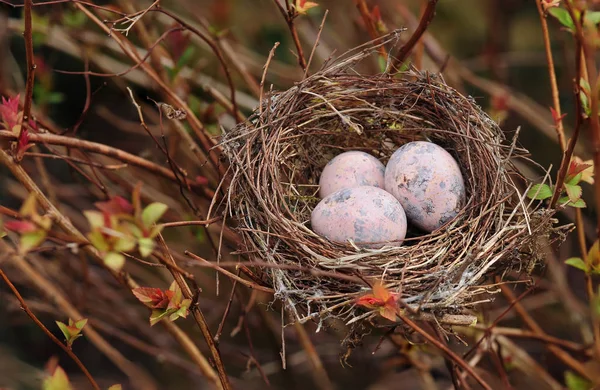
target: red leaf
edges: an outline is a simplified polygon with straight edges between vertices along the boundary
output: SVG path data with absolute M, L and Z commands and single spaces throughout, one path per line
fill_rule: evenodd
M 382 283 L 378 281 L 372 286 L 372 294 L 367 294 L 362 296 L 357 299 L 356 304 L 371 309 L 378 309 L 380 315 L 385 318 L 394 321 L 396 320 L 397 304 L 397 295 L 392 293 L 384 287 Z
M 176 30 L 167 35 L 165 39 L 170 49 L 175 64 L 180 58 L 188 46 L 190 42 L 190 35 L 180 30 Z M 171 27 L 176 27 L 179 25 L 175 24 Z
M 567 114 L 566 113 L 559 116 L 557 112 L 555 111 L 553 107 L 550 107 L 550 109 L 555 127 L 559 125 L 559 124 L 562 120 Z
M 208 183 L 208 179 L 206 177 L 202 176 L 196 176 L 196 183 L 199 185 L 207 185 Z
M 491 103 L 492 108 L 497 111 L 507 111 L 508 109 L 508 102 L 510 98 L 510 96 L 508 92 L 504 92 L 500 94 L 496 94 L 492 96 Z
M 567 179 L 572 178 L 582 172 L 593 165 L 589 164 L 581 163 L 573 159 L 570 163 L 569 166 L 567 174 Z
M 7 99 L 2 96 L 2 104 L 0 104 L 0 119 L 6 124 L 7 130 L 11 131 L 17 125 L 19 121 L 19 95 L 15 95 L 17 96 Z
M 15 220 L 4 223 L 4 228 L 8 230 L 16 232 L 22 234 L 26 233 L 30 233 L 35 231 L 39 228 L 33 223 L 28 221 Z
M 28 145 L 30 141 L 29 133 L 27 129 L 26 128 L 22 128 L 22 130 L 18 138 L 18 144 L 17 149 L 18 153 L 22 154 L 23 153 L 28 149 Z
M 103 202 L 96 202 L 95 205 L 98 209 L 110 215 L 121 214 L 131 214 L 133 211 L 133 207 L 129 201 L 120 196 L 113 196 L 109 201 Z
M 375 23 L 380 22 L 381 20 L 381 13 L 379 5 L 375 5 L 372 10 L 371 13 L 372 18 Z
M 131 290 L 138 300 L 139 300 L 147 306 L 153 309 L 167 308 L 169 303 L 170 299 L 161 289 L 157 288 L 142 287 Z
M 19 103 L 20 95 L 18 94 L 14 97 L 10 97 L 7 99 L 3 97 L 2 98 L 2 105 L 1 103 L 2 110 L 4 110 L 15 115 L 18 114 L 19 108 Z

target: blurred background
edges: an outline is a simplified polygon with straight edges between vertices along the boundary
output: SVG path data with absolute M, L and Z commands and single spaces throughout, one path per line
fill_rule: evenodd
M 133 90 L 151 134 L 159 140 L 165 135 L 165 148 L 187 174 L 214 188 L 221 175 L 207 163 L 208 155 L 191 147 L 198 134 L 188 125 L 161 123 L 154 101 L 167 101 L 164 90 L 123 52 L 135 49 L 143 58 L 151 47 L 152 55 L 145 61 L 204 124 L 206 133 L 214 140 L 237 122 L 229 97 L 233 86 L 240 116 L 248 116 L 258 105 L 259 85 L 268 56 L 276 41 L 280 43 L 266 73 L 265 89 L 285 90 L 303 77 L 288 25 L 272 0 L 163 0 L 159 6 L 169 13 L 147 12 L 129 30 L 120 13 L 130 14 L 150 7 L 151 1 L 48 2 L 33 8 L 33 39 L 37 71 L 33 95 L 35 119 L 50 131 L 117 148 L 164 166 L 165 158 L 142 126 L 126 86 Z M 220 332 L 219 347 L 234 389 L 340 389 L 452 389 L 451 366 L 436 349 L 411 336 L 374 330 L 350 352 L 342 343 L 346 327 L 338 322 L 317 331 L 315 324 L 281 329 L 280 305 L 268 294 L 239 288 L 233 291 L 229 278 L 220 277 L 217 292 L 216 273 L 183 255 L 186 249 L 208 260 L 237 260 L 235 255 L 215 251 L 221 235 L 218 225 L 167 228 L 163 233 L 179 264 L 194 275 L 201 292 L 200 306 L 213 333 Z M 425 71 L 441 72 L 446 81 L 463 94 L 472 96 L 500 124 L 510 140 L 520 128 L 518 143 L 530 151 L 533 164 L 519 166 L 529 179 L 540 181 L 549 167 L 554 177 L 562 158 L 550 109 L 552 100 L 540 18 L 535 0 L 439 0 L 434 19 L 412 55 L 412 64 Z M 115 366 L 115 360 L 84 337 L 72 347 L 103 389 L 120 382 L 125 388 L 190 389 L 214 388 L 171 335 L 160 325 L 149 327 L 148 313 L 108 272 L 58 241 L 27 256 L 34 270 L 64 294 L 107 341 L 147 379 L 139 382 Z M 560 388 L 579 378 L 584 389 L 592 386 L 547 347 L 554 343 L 531 334 L 505 298 L 499 294 L 492 302 L 480 305 L 481 327 L 444 340 L 457 352 L 466 353 L 500 315 L 494 335 L 487 338 L 468 358 L 493 388 Z M 177 183 L 136 167 L 95 170 L 88 165 L 78 170 L 63 160 L 31 157 L 22 165 L 76 227 L 85 232 L 88 225 L 81 212 L 113 194 L 129 198 L 136 181 L 143 181 L 142 200 L 167 203 L 166 222 L 205 218 L 211 201 L 203 191 L 183 196 Z M 576 234 L 571 234 L 561 246 L 547 251 L 546 262 L 531 275 L 509 275 L 529 282 L 512 287 L 516 296 L 536 285 L 519 303 L 546 333 L 563 341 L 562 347 L 587 370 L 598 370 L 590 356 L 592 333 L 583 272 L 563 264 L 565 259 L 580 255 Z M 411 36 L 428 1 L 422 0 L 315 0 L 318 5 L 294 20 L 299 40 L 308 58 L 325 14 L 329 10 L 309 70 L 316 71 L 330 59 L 373 39 L 360 8 L 363 3 L 383 32 L 402 28 L 399 45 Z M 40 389 L 49 362 L 64 367 L 75 389 L 91 388 L 74 363 L 27 317 L 9 289 L 0 282 L 0 389 Z M 9 96 L 25 92 L 26 68 L 22 1 L 0 1 L 0 95 Z M 573 38 L 555 18 L 547 17 L 567 135 L 571 134 L 574 122 L 573 82 L 575 71 Z M 1 265 L 42 322 L 61 340 L 55 320 L 68 321 L 54 301 L 17 268 L 1 261 Z M 0 205 L 17 211 L 28 193 L 8 170 L 0 166 Z M 168 288 L 171 278 L 166 269 L 131 261 L 125 268 L 143 286 Z M 583 230 L 588 248 L 594 240 L 596 212 L 592 187 L 584 182 Z M 191 319 L 176 322 L 209 357 L 200 333 Z M 590 136 L 584 127 L 575 154 L 585 160 L 592 158 Z M 201 34 L 175 30 L 155 45 L 162 33 L 179 25 L 172 14 Z M 113 28 L 127 43 L 122 47 L 99 24 Z M 575 211 L 566 210 L 558 215 L 562 223 L 574 223 Z M 214 51 L 217 46 L 230 71 L 231 85 Z M 379 73 L 377 60 L 356 71 Z M 285 340 L 286 369 L 281 368 L 282 333 Z M 96 163 L 118 164 L 105 156 L 93 156 Z M 72 158 L 89 158 L 73 149 Z M 88 68 L 96 74 L 80 74 Z

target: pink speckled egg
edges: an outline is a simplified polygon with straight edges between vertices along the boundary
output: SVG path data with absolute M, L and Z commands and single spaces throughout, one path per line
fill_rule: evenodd
M 319 183 L 320 187 L 319 194 L 321 199 L 341 189 L 363 186 L 372 186 L 382 188 L 384 187 L 384 177 L 385 167 L 378 159 L 371 155 L 360 151 L 349 151 L 341 154 L 332 159 L 325 167 L 321 175 Z
M 392 195 L 381 188 L 369 186 L 342 189 L 322 199 L 312 212 L 311 219 L 312 229 L 318 234 L 325 237 L 334 242 L 347 243 L 350 238 L 357 246 L 371 248 L 380 248 L 386 245 L 399 246 L 405 237 L 407 226 L 406 215 L 401 205 Z
M 448 152 L 441 147 L 433 143 L 421 141 L 406 143 L 392 155 L 386 167 L 385 176 L 385 189 L 397 198 L 402 205 L 410 222 L 421 229 L 430 232 L 438 228 L 456 216 L 465 202 L 466 194 L 464 180 L 457 162 Z

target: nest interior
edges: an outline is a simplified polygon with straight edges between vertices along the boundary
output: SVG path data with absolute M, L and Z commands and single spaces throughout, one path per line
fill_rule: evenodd
M 287 91 L 270 94 L 246 123 L 239 125 L 225 135 L 222 145 L 230 161 L 231 171 L 227 206 L 243 239 L 243 253 L 259 264 L 262 275 L 297 320 L 334 317 L 353 323 L 373 315 L 355 305 L 356 298 L 369 289 L 369 283 L 379 279 L 389 289 L 398 293 L 405 304 L 440 319 L 444 315 L 461 313 L 486 298 L 495 290 L 489 279 L 490 274 L 504 274 L 507 270 L 524 269 L 541 251 L 538 246 L 547 244 L 552 228 L 552 213 L 532 204 L 524 195 L 526 183 L 514 165 L 513 159 L 527 156 L 527 152 L 516 146 L 516 140 L 507 140 L 498 125 L 485 114 L 470 97 L 465 97 L 447 85 L 440 76 L 412 71 L 394 75 L 361 76 L 354 72 L 354 64 L 368 55 L 363 52 L 348 60 L 337 63 L 306 79 Z M 409 228 L 408 238 L 402 246 L 372 250 L 328 241 L 311 231 L 309 215 L 318 202 L 318 180 L 324 166 L 336 155 L 349 150 L 362 150 L 379 158 L 385 164 L 397 147 L 414 140 L 428 140 L 445 148 L 459 162 L 467 189 L 467 203 L 457 217 L 432 234 L 423 234 Z

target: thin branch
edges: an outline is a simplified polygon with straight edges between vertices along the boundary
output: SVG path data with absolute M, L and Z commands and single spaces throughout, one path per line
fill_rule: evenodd
M 217 370 L 221 385 L 224 390 L 232 390 L 219 350 L 200 307 L 195 301 L 191 306 L 190 309 L 197 324 L 201 331 L 212 356 L 215 365 Z M 186 299 L 194 300 L 194 295 L 189 287 L 182 274 L 169 266 L 169 270 L 180 288 L 183 295 Z M 177 264 L 161 234 L 159 232 L 158 239 L 166 254 L 165 259 L 172 265 L 176 266 Z
M 286 3 L 287 10 L 282 7 L 278 0 L 273 0 L 281 14 L 283 16 L 292 36 L 293 41 L 297 51 L 298 63 L 302 70 L 305 71 L 307 67 L 306 59 L 305 59 L 302 47 L 300 42 L 298 33 L 294 23 L 294 19 L 298 16 L 298 14 L 294 7 L 290 7 L 286 0 L 284 0 Z
M 33 92 L 36 66 L 34 60 L 32 29 L 32 0 L 25 0 L 24 5 L 24 35 L 26 52 L 27 74 L 26 89 L 23 112 L 22 124 L 19 136 L 25 129 L 30 118 L 31 106 L 32 106 Z
M 547 21 L 542 5 L 542 0 L 536 0 L 544 41 L 545 51 L 549 74 L 553 106 L 558 118 L 560 118 L 556 124 L 556 128 L 559 144 L 562 152 L 564 152 L 566 148 L 566 143 L 563 122 L 561 116 L 561 110 L 557 83 L 553 58 Z
M 600 374 L 590 375 L 590 371 L 586 369 L 582 363 L 575 359 L 565 351 L 553 344 L 545 346 L 552 353 L 565 364 L 580 375 L 587 379 L 592 380 L 600 378 Z M 513 293 L 507 285 L 500 285 L 501 290 L 509 302 L 509 303 L 513 304 L 516 311 L 527 326 L 534 332 L 545 336 L 546 334 L 543 330 L 516 299 Z M 594 378 L 595 375 L 598 378 Z
M 171 170 L 129 153 L 117 148 L 114 148 L 106 145 L 88 141 L 69 137 L 45 133 L 36 134 L 32 133 L 29 137 L 31 142 L 63 146 L 73 148 L 81 149 L 107 156 L 147 170 L 174 181 L 178 181 L 175 175 Z M 0 130 L 0 138 L 6 138 L 15 139 L 18 137 L 11 132 L 4 130 Z M 186 178 L 186 185 L 193 187 L 204 187 Z
M 63 343 L 46 328 L 45 326 L 35 315 L 29 308 L 27 304 L 19 292 L 0 267 L 0 275 L 11 290 L 20 303 L 21 307 L 25 312 L 44 333 L 57 345 L 74 361 L 84 374 L 94 389 L 100 390 L 100 388 L 85 366 L 72 350 Z
M 415 31 L 408 41 L 401 47 L 394 61 L 393 67 L 398 69 L 400 66 L 406 59 L 412 50 L 416 45 L 422 36 L 425 32 L 430 23 L 433 19 L 435 15 L 435 8 L 438 0 L 429 0 L 427 6 Z
M 459 356 L 419 326 L 405 315 L 397 312 L 398 317 L 406 324 L 418 333 L 422 335 L 425 339 L 443 352 L 454 362 L 464 370 L 486 390 L 492 390 L 492 389 L 474 369 Z

